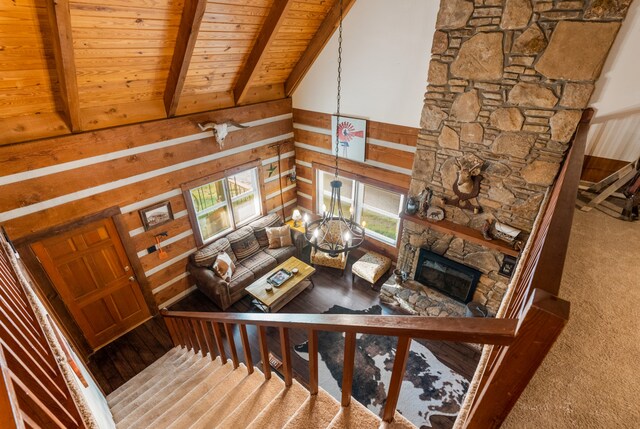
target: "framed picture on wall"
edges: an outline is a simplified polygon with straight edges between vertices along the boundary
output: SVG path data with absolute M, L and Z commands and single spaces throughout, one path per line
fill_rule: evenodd
M 168 200 L 160 203 L 150 206 L 139 211 L 145 231 L 152 229 L 173 220 L 173 215 L 170 203 Z
M 332 153 L 336 153 L 336 144 L 338 147 L 338 153 L 339 157 L 348 159 L 359 162 L 365 162 L 366 125 L 367 120 L 361 119 L 340 116 L 339 121 L 337 115 L 332 115 Z

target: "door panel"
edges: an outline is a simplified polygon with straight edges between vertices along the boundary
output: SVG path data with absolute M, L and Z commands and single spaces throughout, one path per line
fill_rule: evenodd
M 108 343 L 151 316 L 147 307 L 138 283 L 132 274 L 129 262 L 111 219 L 104 219 L 68 232 L 31 244 L 32 248 L 70 312 L 83 332 L 88 342 L 94 350 Z
M 122 319 L 126 319 L 133 316 L 140 311 L 140 307 L 134 297 L 131 289 L 126 288 L 122 288 L 112 294 L 113 301 L 116 309 Z

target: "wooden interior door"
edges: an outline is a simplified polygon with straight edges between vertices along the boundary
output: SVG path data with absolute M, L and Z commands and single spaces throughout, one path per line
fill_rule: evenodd
M 30 245 L 71 314 L 77 323 L 91 347 L 96 350 L 149 318 L 150 313 L 114 225 L 110 217 L 57 235 Z

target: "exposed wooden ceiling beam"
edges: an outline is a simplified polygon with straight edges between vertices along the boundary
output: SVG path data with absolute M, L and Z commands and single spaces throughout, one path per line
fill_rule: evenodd
M 186 0 L 184 4 L 175 46 L 164 95 L 164 100 L 166 112 L 169 117 L 174 116 L 177 110 L 180 97 L 184 84 L 198 35 L 201 23 L 206 9 L 207 0 Z
M 81 130 L 79 98 L 73 45 L 70 13 L 68 0 L 46 1 L 47 5 L 49 21 L 52 34 L 52 43 L 54 52 L 56 67 L 64 110 L 64 115 L 69 127 L 73 132 Z
M 261 31 L 242 71 L 241 72 L 234 89 L 235 104 L 240 105 L 245 101 L 252 81 L 261 68 L 267 53 L 278 32 L 284 21 L 284 19 L 293 2 L 292 0 L 275 0 L 265 21 Z
M 338 27 L 340 18 L 340 8 L 339 1 L 336 0 L 335 4 L 331 8 L 318 30 L 287 80 L 285 84 L 285 92 L 286 96 L 291 96 L 306 74 L 335 31 Z M 355 2 L 355 0 L 343 0 L 343 19 L 347 14 Z

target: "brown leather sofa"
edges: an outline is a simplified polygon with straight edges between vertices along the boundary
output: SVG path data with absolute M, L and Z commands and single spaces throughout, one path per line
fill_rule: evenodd
M 300 257 L 304 243 L 304 238 L 302 234 L 292 229 L 292 241 L 294 245 L 276 249 L 269 249 L 266 228 L 284 225 L 279 215 L 274 213 L 263 217 L 222 237 L 204 246 L 190 256 L 187 270 L 194 277 L 197 288 L 224 310 L 247 294 L 245 288 L 272 269 L 292 256 Z M 237 267 L 229 283 L 217 276 L 211 268 L 218 254 L 223 251 L 227 253 Z

